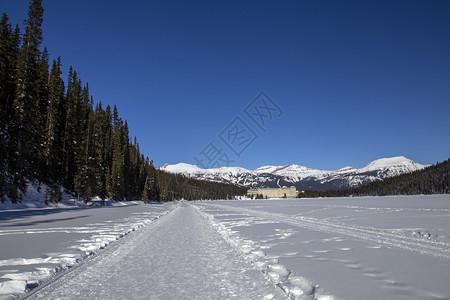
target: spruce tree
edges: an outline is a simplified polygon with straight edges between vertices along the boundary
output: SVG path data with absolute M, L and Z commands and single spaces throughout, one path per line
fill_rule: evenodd
M 126 199 L 130 200 L 132 196 L 132 192 L 133 188 L 132 188 L 131 184 L 133 184 L 130 180 L 130 175 L 132 171 L 132 168 L 130 160 L 130 152 L 129 131 L 128 124 L 126 120 L 125 120 L 124 124 L 121 129 L 122 134 L 121 141 L 123 157 L 123 194 Z
M 26 27 L 21 49 L 18 54 L 15 97 L 13 101 L 13 112 L 14 118 L 10 127 L 10 137 L 11 141 L 10 145 L 13 155 L 9 157 L 9 172 L 11 176 L 12 186 L 8 194 L 12 201 L 15 202 L 23 197 L 26 188 L 28 180 L 35 178 L 38 166 L 36 156 L 39 151 L 39 133 L 35 131 L 39 128 L 39 73 L 40 69 L 39 62 L 41 57 L 41 53 L 39 47 L 42 41 L 42 31 L 41 27 L 43 19 L 43 9 L 41 4 L 41 0 L 33 0 L 30 4 L 28 14 L 28 19 L 25 21 Z
M 84 137 L 80 144 L 79 151 L 77 158 L 77 173 L 75 177 L 75 188 L 79 196 L 82 196 L 85 202 L 90 201 L 90 198 L 96 194 L 100 176 L 99 171 L 98 162 L 95 149 L 99 147 L 97 143 L 98 141 L 95 135 L 95 117 L 93 108 L 89 105 L 89 115 L 87 127 L 84 133 Z
M 61 60 L 59 56 L 58 59 L 53 61 L 52 67 L 50 72 L 49 81 L 49 88 L 48 105 L 46 115 L 45 133 L 43 146 L 44 150 L 45 164 L 44 168 L 45 172 L 44 181 L 47 185 L 47 200 L 56 202 L 61 200 L 61 186 L 62 182 L 61 178 L 63 174 L 62 170 L 64 129 L 64 96 L 65 88 L 64 83 L 61 77 Z
M 78 77 L 77 72 L 70 67 L 69 72 L 66 97 L 64 110 L 66 115 L 65 117 L 63 149 L 64 155 L 63 163 L 64 165 L 64 177 L 63 186 L 69 191 L 74 191 L 74 177 L 77 172 L 77 157 L 79 150 L 79 144 L 81 141 L 82 133 L 80 132 L 80 128 L 84 128 L 85 115 L 81 113 L 81 81 Z
M 0 201 L 4 203 L 4 198 L 11 188 L 11 171 L 9 162 L 11 155 L 16 156 L 15 152 L 11 149 L 11 128 L 13 124 L 13 101 L 15 96 L 16 78 L 16 68 L 20 39 L 20 31 L 18 26 L 12 31 L 7 14 L 3 13 L 0 23 L 0 144 L 2 145 L 0 148 Z
M 37 86 L 38 92 L 38 119 L 36 123 L 35 134 L 36 141 L 37 145 L 35 156 L 35 164 L 38 168 L 35 171 L 34 177 L 40 182 L 46 183 L 46 172 L 45 167 L 46 163 L 45 150 L 46 150 L 44 146 L 45 140 L 45 131 L 47 120 L 47 113 L 49 102 L 49 63 L 48 52 L 45 46 L 38 63 L 38 82 L 37 80 L 38 88 Z
M 12 112 L 12 104 L 15 93 L 16 67 L 20 40 L 20 32 L 17 26 L 14 32 L 11 29 L 11 24 L 9 23 L 9 19 L 6 13 L 3 13 L 0 23 L 0 130 L 1 130 L 0 134 L 4 134 L 8 124 L 11 120 L 10 119 Z
M 156 169 L 155 169 L 153 165 L 153 161 L 149 162 L 147 157 L 146 161 L 146 165 L 148 177 L 148 183 L 149 187 L 148 188 L 149 190 L 148 197 L 150 200 L 159 201 L 161 200 L 159 184 L 158 183 L 158 173 Z
M 119 118 L 117 108 L 118 107 L 114 106 L 113 115 L 113 123 L 112 146 L 112 163 L 111 170 L 109 170 L 108 187 L 109 196 L 114 200 L 118 201 L 123 200 L 124 196 L 125 189 L 124 172 L 124 155 L 122 141 L 123 134 L 122 131 L 123 122 L 121 118 Z
M 96 105 L 94 114 L 93 118 L 94 126 L 95 147 L 94 152 L 94 157 L 97 163 L 97 171 L 98 181 L 96 191 L 96 195 L 102 199 L 106 199 L 107 195 L 106 186 L 107 164 L 106 160 L 107 144 L 106 139 L 108 134 L 107 132 L 110 125 L 107 119 L 106 112 L 103 110 L 101 102 Z M 91 118 L 89 118 L 89 122 L 91 122 Z

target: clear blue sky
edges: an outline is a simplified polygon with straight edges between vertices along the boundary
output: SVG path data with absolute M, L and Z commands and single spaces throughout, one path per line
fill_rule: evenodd
M 127 119 L 133 135 L 137 136 L 142 151 L 159 166 L 165 163 L 194 163 L 211 142 L 236 165 L 251 169 L 264 165 L 279 165 L 294 163 L 321 169 L 336 169 L 349 165 L 358 168 L 377 158 L 403 155 L 425 165 L 450 158 L 450 1 L 303 1 L 299 0 L 273 1 L 76 1 L 44 0 L 44 43 L 53 58 L 61 56 L 66 77 L 70 64 L 80 72 L 83 82 L 88 81 L 94 99 L 110 105 L 117 104 L 122 118 Z M 243 111 L 261 91 L 265 92 L 282 111 L 265 120 L 264 132 Z M 12 22 L 22 24 L 27 12 L 28 0 L 0 0 L 0 12 L 6 11 Z M 247 125 L 247 137 L 229 135 L 243 124 Z M 238 148 L 239 157 L 226 145 L 221 137 Z

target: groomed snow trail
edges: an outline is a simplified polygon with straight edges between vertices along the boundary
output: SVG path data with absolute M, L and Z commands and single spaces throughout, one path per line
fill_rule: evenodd
M 286 299 L 283 293 L 267 280 L 261 272 L 255 269 L 233 250 L 212 227 L 208 220 L 204 219 L 197 210 L 186 203 L 182 202 L 172 212 L 150 225 L 142 228 L 109 247 L 98 255 L 87 260 L 77 267 L 24 297 L 30 299 L 227 299 L 231 298 L 242 299 Z

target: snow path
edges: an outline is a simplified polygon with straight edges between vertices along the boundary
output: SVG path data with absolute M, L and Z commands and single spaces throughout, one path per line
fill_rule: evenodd
M 283 293 L 278 289 L 259 271 L 254 268 L 235 252 L 213 228 L 209 222 L 197 210 L 186 203 L 182 202 L 169 214 L 114 243 L 97 255 L 86 260 L 77 267 L 63 274 L 52 281 L 34 290 L 24 297 L 28 299 L 222 299 L 228 298 L 247 299 L 286 299 Z

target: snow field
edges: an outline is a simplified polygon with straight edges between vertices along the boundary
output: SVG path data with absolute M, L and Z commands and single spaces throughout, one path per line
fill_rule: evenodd
M 263 270 L 280 288 L 286 286 L 290 297 L 295 299 L 297 293 L 305 297 L 308 287 L 314 287 L 314 297 L 332 297 L 346 299 L 450 299 L 450 289 L 448 281 L 450 271 L 450 195 L 438 195 L 436 196 L 410 196 L 314 199 L 230 201 L 204 201 L 195 203 L 212 221 L 223 235 L 253 261 L 255 266 Z M 265 256 L 257 255 L 251 251 L 263 251 Z
M 146 299 L 217 299 L 221 298 L 252 299 L 439 299 L 450 299 L 450 195 L 430 196 L 255 200 L 225 201 L 203 201 L 81 209 L 77 208 L 66 208 L 11 210 L 0 211 L 0 299 L 12 299 L 30 289 L 24 298 L 37 299 L 123 298 Z
M 96 255 L 91 257 L 59 278 L 37 288 L 24 298 L 28 299 L 186 299 L 285 299 L 285 295 L 266 279 L 263 274 L 249 264 L 231 248 L 200 213 L 187 203 L 181 202 L 175 209 L 165 216 L 120 240 Z
M 0 252 L 0 299 L 11 299 L 32 289 L 63 271 L 71 268 L 87 258 L 93 255 L 113 242 L 146 225 L 173 209 L 174 204 L 160 205 L 146 205 L 133 202 L 125 206 L 90 208 L 54 208 L 11 210 L 0 210 L 0 242 L 2 246 Z
M 280 264 L 278 258 L 268 255 L 261 249 L 261 245 L 251 240 L 242 238 L 237 231 L 232 230 L 221 223 L 217 222 L 213 216 L 204 212 L 200 205 L 194 205 L 199 211 L 203 215 L 210 221 L 212 226 L 232 247 L 240 252 L 248 262 L 252 263 L 255 267 L 264 273 L 271 282 L 282 290 L 290 300 L 311 300 L 316 299 L 331 300 L 336 298 L 326 293 L 317 285 L 305 278 L 291 273 L 291 270 L 287 269 L 284 265 Z

